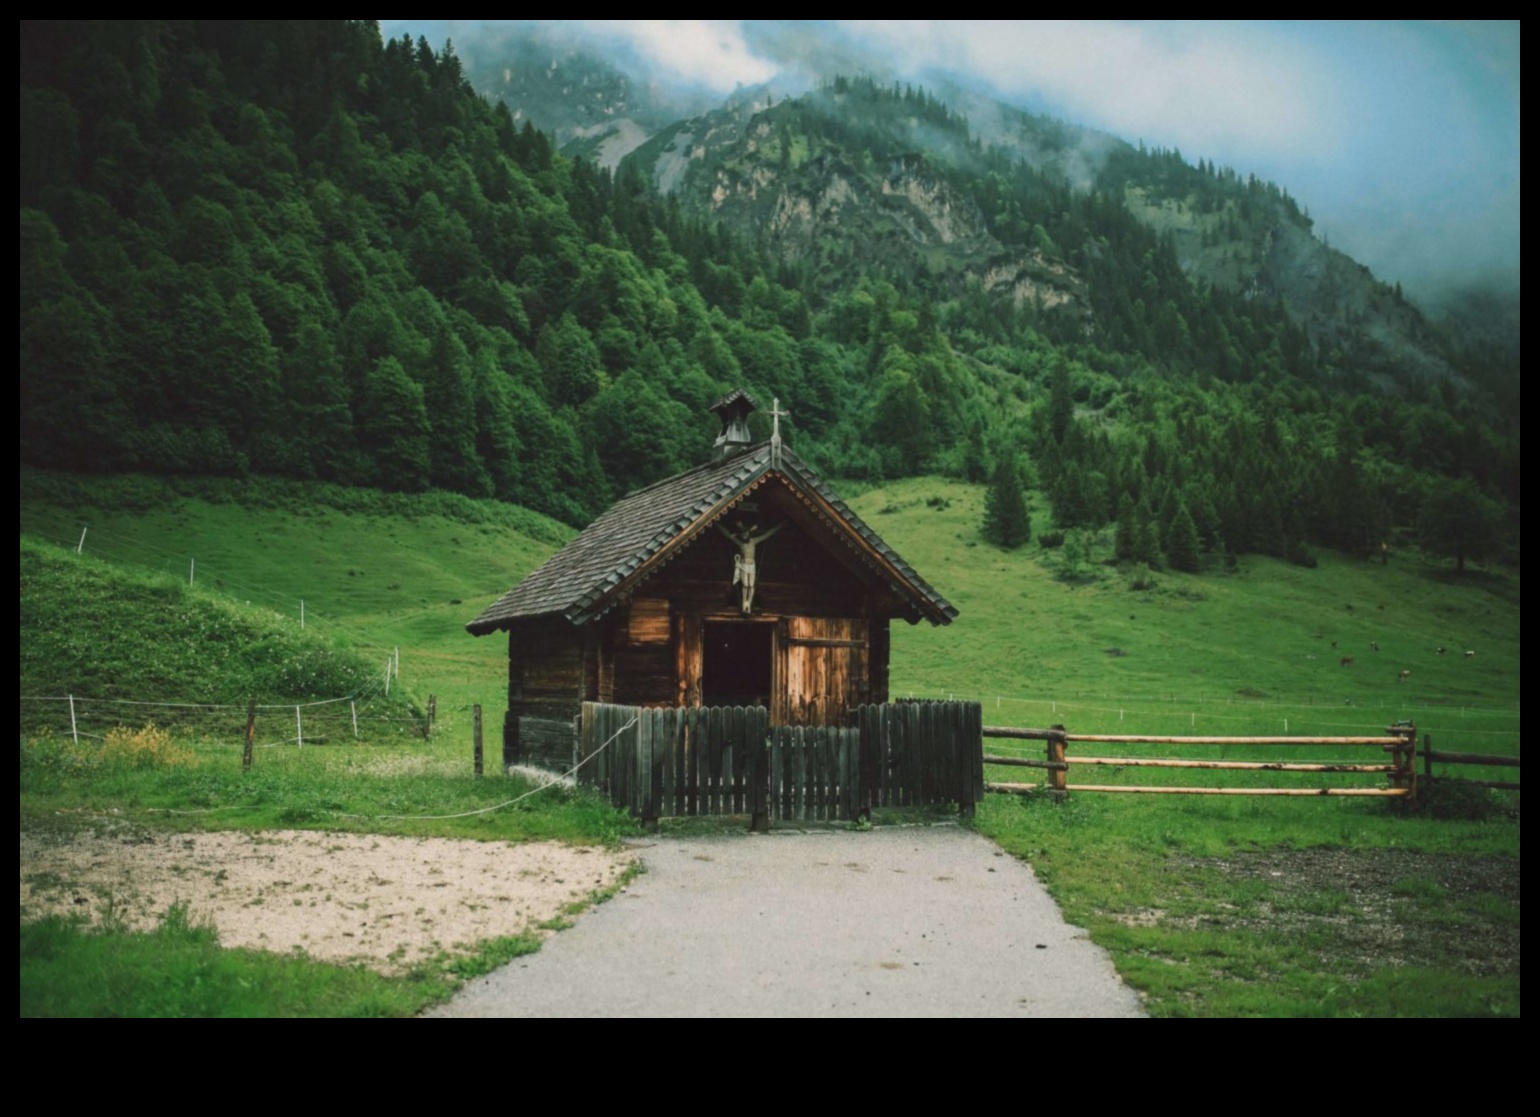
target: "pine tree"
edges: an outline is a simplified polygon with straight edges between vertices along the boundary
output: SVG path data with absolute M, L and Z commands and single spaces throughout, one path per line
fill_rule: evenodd
M 1115 536 L 1115 557 L 1120 563 L 1134 560 L 1137 549 L 1137 538 L 1134 503 L 1126 492 L 1121 497 L 1118 505 Z
M 1031 531 L 1030 517 L 1015 461 L 1008 455 L 1003 455 L 997 465 L 986 497 L 983 533 L 986 539 L 1007 549 L 1014 549 L 1030 539 Z
M 1198 534 L 1193 520 L 1184 502 L 1178 506 L 1169 530 L 1166 550 L 1168 562 L 1172 569 L 1189 573 L 1196 573 L 1201 569 Z
M 1419 525 L 1423 546 L 1432 553 L 1455 559 L 1457 572 L 1463 574 L 1467 559 L 1480 561 L 1496 551 L 1500 534 L 1501 512 L 1498 506 L 1484 496 L 1472 481 L 1465 479 L 1457 482 L 1441 482 L 1433 487 L 1422 505 Z
M 1069 369 L 1066 363 L 1062 360 L 1057 361 L 1051 375 L 1049 416 L 1051 433 L 1055 442 L 1062 445 L 1073 422 L 1073 399 Z

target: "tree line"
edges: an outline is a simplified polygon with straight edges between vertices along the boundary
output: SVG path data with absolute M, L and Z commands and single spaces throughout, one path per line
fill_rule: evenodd
M 404 491 L 434 488 L 503 499 L 583 524 L 618 494 L 704 460 L 715 429 L 705 406 L 736 385 L 790 405 L 797 450 L 828 473 L 876 479 L 933 470 L 984 482 L 1003 461 L 1051 494 L 1060 523 L 1092 525 L 1148 516 L 1155 539 L 1186 509 L 1201 549 L 1288 551 L 1304 541 L 1354 548 L 1370 545 L 1384 523 L 1411 523 L 1428 489 L 1464 478 L 1481 493 L 1517 504 L 1517 441 L 1460 398 L 1343 394 L 1281 306 L 1188 281 L 1169 245 L 1137 222 L 1111 189 L 1077 190 L 968 135 L 966 122 L 926 93 L 845 79 L 765 111 L 784 137 L 857 144 L 879 159 L 899 153 L 883 113 L 902 113 L 951 138 L 956 164 L 924 163 L 972 197 L 998 240 L 1073 267 L 1089 291 L 1089 319 L 1017 304 L 918 270 L 860 275 L 836 289 L 771 254 L 753 232 L 729 229 L 654 193 L 633 169 L 613 174 L 559 154 L 548 137 L 472 92 L 456 55 L 358 21 L 33 21 L 21 25 L 21 459 L 55 468 L 197 474 L 271 474 Z

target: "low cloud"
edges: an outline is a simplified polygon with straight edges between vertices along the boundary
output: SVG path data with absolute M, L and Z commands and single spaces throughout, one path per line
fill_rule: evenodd
M 1194 158 L 1220 150 L 1242 157 L 1263 152 L 1274 158 L 1314 157 L 1341 144 L 1341 134 L 1328 107 L 1341 96 L 1336 83 L 1302 54 L 1275 40 L 1202 24 L 1089 23 L 1070 21 L 842 21 L 845 33 L 880 43 L 900 72 L 949 71 L 985 83 L 1007 99 L 1030 101 L 1045 110 L 1122 135 L 1189 150 Z
M 585 22 L 597 34 L 623 39 L 646 61 L 667 72 L 661 76 L 726 94 L 739 85 L 757 85 L 776 75 L 778 67 L 772 62 L 757 56 L 750 48 L 737 21 L 693 20 L 597 20 Z

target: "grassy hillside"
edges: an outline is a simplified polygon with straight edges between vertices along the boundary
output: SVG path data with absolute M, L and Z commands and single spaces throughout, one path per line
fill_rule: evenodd
M 463 624 L 547 557 L 572 530 L 536 514 L 507 505 L 438 493 L 415 496 L 268 481 L 175 481 L 147 478 L 79 478 L 24 469 L 21 488 L 21 531 L 74 549 L 87 522 L 83 554 L 163 574 L 185 585 L 189 577 L 215 598 L 257 606 L 288 619 L 284 631 L 298 632 L 303 601 L 306 630 L 355 653 L 371 672 L 382 673 L 385 659 L 400 648 L 400 682 L 419 704 L 435 695 L 440 727 L 463 727 L 472 702 L 498 708 L 507 645 L 495 638 L 474 640 L 463 630 Z
M 1413 553 L 1395 553 L 1385 567 L 1321 551 L 1319 568 L 1309 570 L 1265 558 L 1247 558 L 1234 574 L 1127 573 L 1093 560 L 1110 550 L 1110 529 L 1075 577 L 1065 581 L 1065 551 L 1045 552 L 1035 541 L 1008 553 L 980 539 L 984 489 L 933 479 L 914 479 L 867 492 L 851 501 L 858 512 L 960 609 L 960 618 L 946 629 L 897 627 L 894 636 L 893 681 L 896 694 L 977 696 L 1003 724 L 1064 723 L 1072 728 L 1104 730 L 1119 720 L 1148 732 L 1285 732 L 1340 732 L 1409 718 L 1430 732 L 1463 732 L 1478 712 L 1517 726 L 1520 677 L 1518 580 L 1503 570 L 1472 572 L 1462 577 Z M 1052 527 L 1038 511 L 1034 528 Z M 1154 584 L 1133 589 L 1140 575 Z
M 1152 586 L 1133 590 L 1133 575 L 1090 562 L 1071 572 L 1063 552 L 1045 553 L 1035 542 L 1008 554 L 979 540 L 983 490 L 919 479 L 868 492 L 851 503 L 960 609 L 949 629 L 896 628 L 892 676 L 896 693 L 980 698 L 993 725 L 1063 725 L 1081 732 L 1226 735 L 1376 732 L 1406 718 L 1446 750 L 1519 753 L 1519 589 L 1516 575 L 1496 569 L 1460 577 L 1413 554 L 1394 554 L 1386 567 L 1322 553 L 1316 570 L 1248 558 L 1234 574 L 1155 573 Z M 1009 851 L 1029 860 L 1074 922 L 1088 929 L 1157 1016 L 1519 1016 L 1519 801 L 1442 784 L 1410 815 L 1371 800 L 1077 794 L 1061 805 L 1041 796 L 990 795 L 978 811 L 978 827 Z M 1072 768 L 1071 783 L 1320 785 L 1319 776 L 1097 768 L 1094 778 Z M 1021 781 L 1023 769 L 998 768 L 988 778 Z M 1492 769 L 1466 769 L 1471 777 L 1492 778 Z M 1139 750 L 1103 745 L 1103 755 Z
M 1385 567 L 1323 552 L 1314 571 L 1253 557 L 1232 574 L 1155 573 L 1146 588 L 1134 589 L 1135 576 L 1091 560 L 1067 581 L 1064 551 L 1045 552 L 1034 542 L 1008 553 L 980 539 L 984 489 L 938 479 L 914 479 L 868 490 L 850 501 L 859 513 L 961 609 L 960 618 L 947 628 L 897 626 L 892 659 L 895 694 L 978 696 L 990 709 L 989 721 L 1103 730 L 1115 724 L 1152 732 L 1285 732 L 1347 732 L 1405 719 L 1463 749 L 1516 748 L 1520 675 L 1518 579 L 1500 568 L 1456 577 L 1448 567 L 1398 552 Z M 193 561 L 197 583 L 213 593 L 282 613 L 297 627 L 302 600 L 308 628 L 350 647 L 372 666 L 399 646 L 404 687 L 419 700 L 436 695 L 441 725 L 453 725 L 475 701 L 494 711 L 503 703 L 506 648 L 500 637 L 471 638 L 462 625 L 547 557 L 571 529 L 510 506 L 436 494 L 408 497 L 290 484 L 87 480 L 27 471 L 22 474 L 22 531 L 74 547 L 87 520 L 84 553 L 186 579 Z M 1038 511 L 1034 529 L 1052 527 Z
M 1415 554 L 1393 553 L 1386 567 L 1323 553 L 1315 570 L 1248 558 L 1231 574 L 1126 573 L 1095 561 L 1109 544 L 1092 536 L 1087 561 L 1032 544 L 1006 553 L 980 540 L 984 490 L 932 478 L 868 489 L 850 500 L 859 513 L 961 610 L 950 628 L 896 627 L 892 669 L 895 694 L 981 698 L 989 723 L 1148 733 L 1358 733 L 1408 718 L 1448 750 L 1519 752 L 1519 581 L 1510 570 L 1475 570 L 1462 577 Z M 1086 926 L 1157 1015 L 1518 1015 L 1518 798 L 1475 797 L 1409 816 L 1360 800 L 1077 795 L 1063 805 L 1038 797 L 989 796 L 977 825 L 1012 853 L 1029 859 L 1075 923 Z M 23 473 L 22 530 L 74 545 L 86 519 L 86 555 L 155 568 L 156 577 L 136 577 L 144 620 L 110 628 L 152 631 L 150 615 L 172 600 L 231 616 L 266 615 L 274 643 L 298 634 L 298 600 L 306 600 L 307 629 L 347 642 L 370 667 L 399 645 L 403 686 L 414 699 L 438 695 L 439 725 L 422 769 L 407 779 L 371 750 L 275 750 L 245 779 L 231 755 L 145 783 L 100 779 L 86 787 L 23 787 L 24 820 L 75 810 L 218 805 L 241 813 L 177 818 L 178 825 L 291 825 L 508 838 L 554 836 L 613 838 L 625 825 L 616 815 L 579 799 L 449 822 L 378 821 L 380 817 L 485 808 L 506 796 L 504 781 L 468 781 L 469 704 L 481 702 L 495 724 L 504 703 L 505 644 L 468 637 L 462 624 L 554 550 L 566 530 L 507 506 L 429 495 L 409 498 L 291 485 L 76 479 Z M 128 618 L 67 589 L 103 566 L 23 546 L 23 655 L 28 614 L 75 612 L 47 626 L 88 639 L 100 614 Z M 28 566 L 58 571 L 47 595 L 28 594 Z M 184 587 L 191 559 L 201 591 Z

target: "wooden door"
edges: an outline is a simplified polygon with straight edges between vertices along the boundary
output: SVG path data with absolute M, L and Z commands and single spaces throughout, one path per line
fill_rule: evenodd
M 785 641 L 785 663 L 786 725 L 844 725 L 847 711 L 866 700 L 869 683 L 869 625 L 865 619 L 796 617 L 787 619 Z

